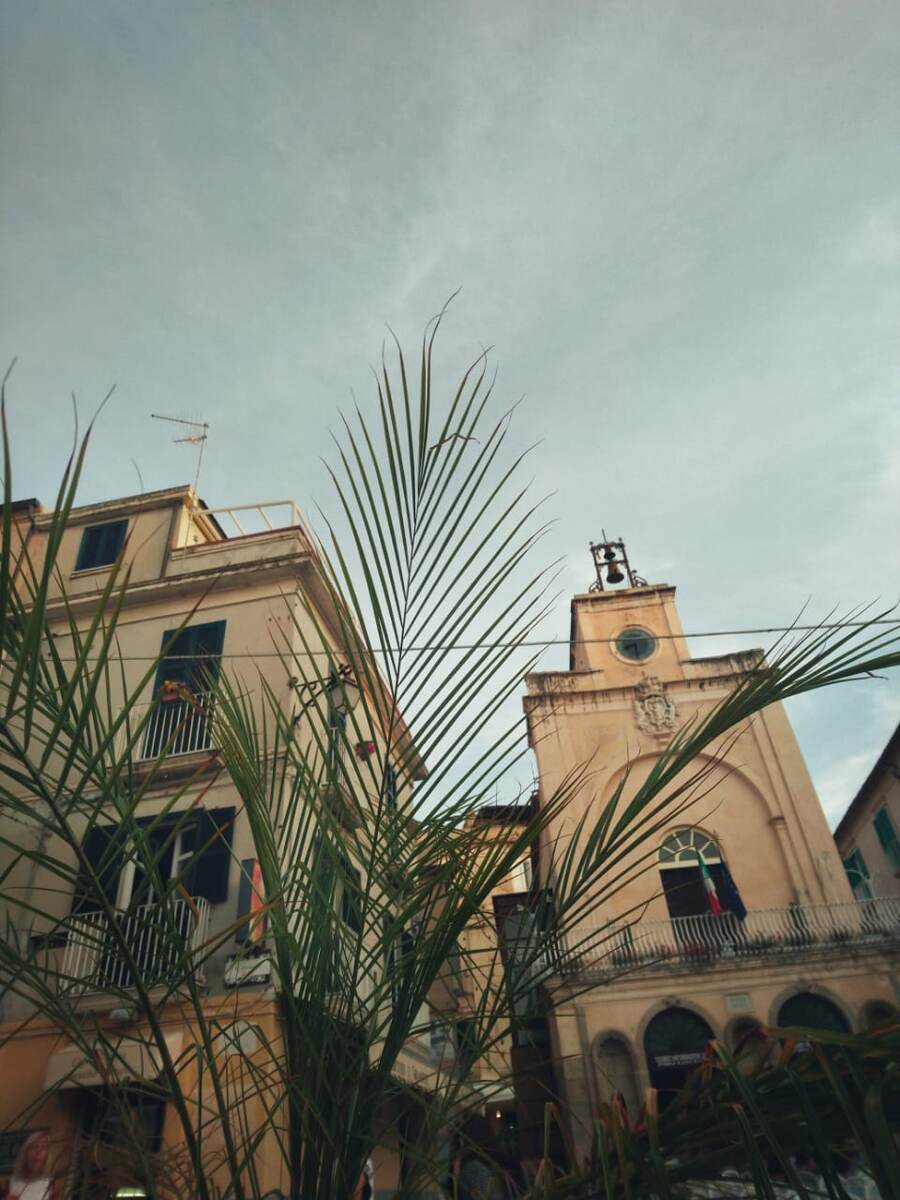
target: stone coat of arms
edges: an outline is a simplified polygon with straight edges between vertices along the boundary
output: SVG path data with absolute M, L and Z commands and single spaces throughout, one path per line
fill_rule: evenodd
M 678 717 L 676 705 L 665 693 L 664 686 L 657 676 L 644 676 L 637 685 L 634 705 L 637 727 L 645 732 L 656 735 L 671 734 L 676 728 Z

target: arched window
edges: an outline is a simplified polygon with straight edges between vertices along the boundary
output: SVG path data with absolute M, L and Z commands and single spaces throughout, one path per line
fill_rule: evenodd
M 900 1023 L 900 1014 L 895 1006 L 885 1001 L 872 1001 L 864 1005 L 862 1017 L 863 1029 L 872 1030 L 895 1024 Z
M 686 828 L 667 835 L 659 850 L 659 863 L 661 868 L 688 868 L 697 867 L 701 858 L 707 865 L 722 863 L 722 857 L 718 846 L 714 840 L 700 830 L 693 828 Z
M 614 1035 L 597 1037 L 593 1045 L 593 1053 L 598 1094 L 601 1101 L 609 1102 L 617 1095 L 621 1097 L 632 1116 L 636 1116 L 639 1108 L 639 1096 L 634 1059 L 628 1043 L 624 1038 Z
M 659 848 L 658 861 L 663 889 L 670 917 L 675 918 L 694 917 L 736 911 L 741 918 L 746 912 L 718 844 L 708 835 L 697 828 L 683 828 L 667 835 Z M 675 929 L 676 937 L 685 932 L 679 924 Z
M 657 1014 L 648 1024 L 644 1038 L 644 1045 L 652 1085 L 663 1094 L 660 1098 L 663 1105 L 683 1085 L 688 1075 L 701 1062 L 708 1043 L 714 1036 L 713 1031 L 702 1017 L 690 1010 L 673 1006 Z
M 839 1008 L 830 999 L 810 992 L 801 992 L 791 997 L 781 1005 L 778 1014 L 778 1025 L 784 1027 L 802 1027 L 840 1033 L 850 1033 L 849 1023 Z

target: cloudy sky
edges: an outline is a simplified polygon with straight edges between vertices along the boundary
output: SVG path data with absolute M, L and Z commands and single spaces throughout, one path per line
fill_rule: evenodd
M 9 391 L 19 494 L 51 498 L 71 436 L 71 392 L 86 415 L 113 383 L 118 391 L 100 423 L 82 496 L 85 501 L 139 491 L 156 488 L 191 480 L 194 460 L 149 413 L 202 418 L 212 425 L 201 487 L 211 505 L 291 496 L 305 506 L 330 499 L 320 464 L 337 406 L 371 395 L 370 373 L 389 322 L 407 342 L 458 286 L 438 360 L 448 383 L 483 343 L 493 345 L 503 405 L 524 396 L 513 435 L 522 445 L 541 439 L 532 467 L 558 521 L 547 552 L 564 557 L 563 591 L 583 590 L 592 576 L 587 545 L 602 529 L 625 536 L 639 572 L 678 585 L 684 627 L 697 632 L 785 624 L 808 600 L 811 615 L 900 596 L 900 339 L 900 8 L 864 0 L 583 2 L 534 0 L 152 0 L 6 0 L 0 8 L 0 244 L 3 272 L 0 360 L 19 356 Z M 900 715 L 896 678 L 804 698 L 790 710 L 825 805 L 833 816 L 849 801 Z M 695 654 L 766 643 L 765 636 L 695 640 Z M 568 630 L 564 600 L 554 625 L 561 638 Z

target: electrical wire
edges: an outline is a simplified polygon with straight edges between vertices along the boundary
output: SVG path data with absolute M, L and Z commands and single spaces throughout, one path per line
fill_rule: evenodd
M 871 621 L 853 621 L 803 625 L 773 626 L 680 633 L 652 633 L 657 641 L 699 638 L 746 636 L 761 634 L 814 632 L 876 626 L 886 626 L 900 629 L 900 620 L 875 619 Z M 404 653 L 432 651 L 465 651 L 479 649 L 547 648 L 557 646 L 577 646 L 614 643 L 619 639 L 617 635 L 613 637 L 578 639 L 532 639 L 508 642 L 476 642 L 460 644 L 428 644 L 402 647 Z M 276 651 L 237 652 L 208 655 L 163 655 L 166 661 L 188 660 L 194 662 L 206 657 L 219 661 L 227 659 L 244 659 L 283 658 L 287 656 Z M 160 657 L 159 653 L 142 655 L 110 655 L 117 661 L 157 661 Z M 360 647 L 358 652 L 374 654 L 398 653 L 399 647 Z M 304 651 L 303 655 L 338 656 L 342 651 L 323 648 Z M 73 658 L 60 657 L 63 662 L 78 661 Z

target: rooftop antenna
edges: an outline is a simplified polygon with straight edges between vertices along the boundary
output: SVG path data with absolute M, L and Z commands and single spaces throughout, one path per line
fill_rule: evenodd
M 184 436 L 173 439 L 173 444 L 190 444 L 199 446 L 197 465 L 193 487 L 194 497 L 194 505 L 196 509 L 198 498 L 198 486 L 205 444 L 207 440 L 209 424 L 205 422 L 187 420 L 158 414 L 151 413 L 151 418 L 178 424 L 187 428 L 188 432 Z

